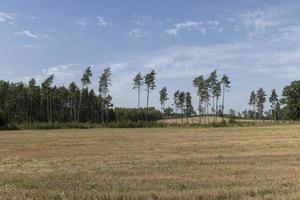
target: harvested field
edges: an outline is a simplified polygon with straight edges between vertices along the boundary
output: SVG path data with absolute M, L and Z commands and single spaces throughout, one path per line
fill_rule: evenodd
M 216 199 L 300 199 L 300 125 L 278 126 L 262 127 L 208 128 L 125 129 L 56 130 L 44 131 L 8 131 L 0 132 L 0 199 Z

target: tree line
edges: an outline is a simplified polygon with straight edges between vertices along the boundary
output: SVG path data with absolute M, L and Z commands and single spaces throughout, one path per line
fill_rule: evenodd
M 114 108 L 110 91 L 112 73 L 109 67 L 105 68 L 98 78 L 98 92 L 90 89 L 91 81 L 93 75 L 90 65 L 84 72 L 80 80 L 80 85 L 76 85 L 74 81 L 70 83 L 68 87 L 54 85 L 55 74 L 48 76 L 39 86 L 33 77 L 27 84 L 22 82 L 14 83 L 6 81 L 0 81 L 0 116 L 7 121 L 15 123 L 22 123 L 26 122 L 30 123 L 37 122 L 49 123 L 56 122 L 80 122 L 107 123 L 118 120 L 143 121 L 149 121 L 158 120 L 165 116 L 170 116 L 180 118 L 182 124 L 184 116 L 188 121 L 188 118 L 196 114 L 192 102 L 192 94 L 188 91 L 174 91 L 173 100 L 170 106 L 166 106 L 170 99 L 168 93 L 167 87 L 163 87 L 159 92 L 159 99 L 161 106 L 161 111 L 157 111 L 154 107 L 149 107 L 151 92 L 156 89 L 156 72 L 153 70 L 143 76 L 139 71 L 133 78 L 133 89 L 137 91 L 137 108 Z M 219 81 L 216 69 L 205 79 L 202 74 L 193 80 L 193 85 L 197 90 L 197 94 L 199 99 L 198 103 L 199 123 L 201 123 L 201 117 L 207 115 L 222 116 L 224 112 L 224 106 L 225 94 L 230 87 L 230 81 L 226 74 Z M 146 90 L 146 107 L 141 109 L 141 100 L 142 90 Z M 222 95 L 222 103 L 219 103 Z
M 252 109 L 242 111 L 242 113 L 237 113 L 238 117 L 253 119 L 257 119 L 262 120 L 267 119 L 275 121 L 282 120 L 300 120 L 300 81 L 294 81 L 289 85 L 283 88 L 281 98 L 278 94 L 275 89 L 272 90 L 270 95 L 268 99 L 266 92 L 263 88 L 260 88 L 256 91 L 253 90 L 250 94 L 249 103 L 248 103 Z M 265 110 L 265 105 L 268 101 L 270 105 L 270 110 Z M 232 111 L 231 113 L 236 116 L 236 112 Z
M 139 120 L 157 120 L 161 118 L 161 113 L 156 111 L 152 106 L 150 109 L 147 103 L 147 109 L 142 109 L 138 110 L 125 108 L 117 108 L 113 109 L 112 97 L 109 90 L 111 83 L 111 70 L 109 67 L 104 69 L 103 73 L 99 75 L 98 88 L 98 95 L 94 90 L 89 88 L 91 84 L 91 79 L 93 75 L 91 67 L 87 67 L 80 80 L 81 85 L 79 87 L 75 82 L 71 82 L 68 87 L 62 86 L 57 86 L 53 85 L 55 75 L 49 75 L 39 86 L 33 77 L 26 85 L 24 82 L 13 83 L 6 81 L 0 81 L 0 126 L 3 121 L 15 123 L 20 123 L 29 122 L 27 123 L 38 122 L 48 123 L 57 122 L 81 122 L 104 123 L 108 123 L 115 120 L 136 120 L 135 117 L 128 117 L 124 119 L 124 116 L 128 116 L 135 115 L 139 117 Z M 155 88 L 154 79 L 155 74 L 152 70 L 145 78 L 145 83 L 148 88 L 148 99 L 150 91 Z
M 217 116 L 224 116 L 225 94 L 229 91 L 231 82 L 226 74 L 223 75 L 219 81 L 218 77 L 217 70 L 213 70 L 207 78 L 204 77 L 204 75 L 200 75 L 193 80 L 193 86 L 197 89 L 198 103 L 198 108 L 199 124 L 203 124 L 202 123 L 203 116 L 211 115 L 214 116 L 214 123 L 217 123 Z M 166 103 L 170 100 L 168 92 L 167 87 L 163 87 L 159 92 L 159 99 L 161 107 L 161 111 L 165 117 L 174 116 L 177 120 L 179 117 L 182 124 L 184 121 L 185 116 L 187 124 L 190 116 L 197 115 L 197 113 L 192 104 L 192 97 L 191 92 L 187 91 L 182 91 L 178 90 L 174 92 L 171 105 L 173 106 L 166 107 Z M 155 77 L 156 73 L 153 71 L 143 77 L 140 72 L 136 74 L 133 80 L 133 89 L 137 91 L 137 103 L 138 109 L 140 106 L 140 100 L 141 90 L 144 84 L 147 94 L 147 103 L 146 107 L 148 107 L 149 97 L 149 91 L 156 89 L 155 81 Z M 208 121 L 203 123 L 210 123 L 208 117 L 207 119 Z
M 39 86 L 33 78 L 26 84 L 22 82 L 14 83 L 6 81 L 0 81 L 0 126 L 3 120 L 16 123 L 31 122 L 42 122 L 46 123 L 59 122 L 78 122 L 109 123 L 115 121 L 156 121 L 163 118 L 174 118 L 184 124 L 184 117 L 187 123 L 191 116 L 199 116 L 199 124 L 205 123 L 218 122 L 218 116 L 224 119 L 225 111 L 225 98 L 231 86 L 231 82 L 226 73 L 219 78 L 217 70 L 213 70 L 207 77 L 200 75 L 193 79 L 192 84 L 196 90 L 197 100 L 197 109 L 194 108 L 192 102 L 192 92 L 176 90 L 170 97 L 167 87 L 162 87 L 159 91 L 159 100 L 161 107 L 159 111 L 149 105 L 151 92 L 156 89 L 156 72 L 153 70 L 143 76 L 139 71 L 132 79 L 133 88 L 137 93 L 137 108 L 114 108 L 110 91 L 112 73 L 109 67 L 105 68 L 98 78 L 98 92 L 90 89 L 92 74 L 91 67 L 87 67 L 81 77 L 79 87 L 75 82 L 71 82 L 68 87 L 53 85 L 55 74 L 48 76 Z M 274 88 L 269 98 L 263 88 L 251 92 L 249 102 L 251 108 L 237 113 L 230 108 L 229 115 L 262 120 L 267 119 L 277 120 L 288 119 L 296 120 L 300 118 L 300 81 L 295 81 L 283 89 L 281 99 Z M 145 91 L 146 103 L 146 108 L 141 107 L 141 99 L 142 91 Z M 265 105 L 268 99 L 271 109 L 265 111 Z M 202 116 L 213 116 L 213 118 L 209 117 L 205 118 Z

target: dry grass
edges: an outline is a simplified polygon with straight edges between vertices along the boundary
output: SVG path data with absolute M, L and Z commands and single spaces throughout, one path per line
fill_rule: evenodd
M 223 121 L 222 117 L 207 116 L 203 116 L 202 118 L 201 116 L 199 120 L 199 117 L 191 117 L 187 118 L 185 117 L 181 118 L 183 119 L 179 118 L 161 120 L 158 122 L 163 122 L 169 124 L 182 124 L 180 123 L 187 124 L 185 123 L 192 124 L 206 124 L 219 123 Z M 228 122 L 229 120 L 228 118 L 224 118 L 224 120 Z
M 289 126 L 275 126 L 248 128 L 213 128 L 209 129 L 185 128 L 153 129 L 107 129 L 73 130 L 27 131 L 0 132 L 0 199 L 214 199 L 218 200 L 225 199 L 300 199 L 300 125 L 291 125 Z
M 187 117 L 170 119 L 159 120 L 159 122 L 163 123 L 172 124 L 207 124 L 220 123 L 224 120 L 225 122 L 229 122 L 229 118 L 227 117 L 223 118 L 221 117 L 207 116 L 203 116 L 199 118 L 199 116 L 195 117 L 193 117 L 185 118 Z M 248 119 L 235 119 L 236 122 L 246 123 L 257 124 L 262 124 L 262 121 L 260 120 Z M 276 123 L 271 120 L 263 120 L 263 124 L 265 124 Z

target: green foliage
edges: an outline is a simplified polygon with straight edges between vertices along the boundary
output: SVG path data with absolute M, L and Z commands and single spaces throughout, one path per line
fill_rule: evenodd
M 280 110 L 280 105 L 279 101 L 278 96 L 275 89 L 273 89 L 271 95 L 269 99 L 269 101 L 271 105 L 272 118 L 273 120 L 277 120 L 279 118 Z
M 141 121 L 145 121 L 147 120 L 146 116 L 147 110 L 147 108 L 139 108 L 141 109 L 133 108 L 115 108 L 114 111 L 115 121 L 117 122 L 122 121 L 131 121 L 136 122 Z M 156 121 L 162 119 L 161 112 L 152 107 L 151 106 L 148 110 L 148 121 Z
M 232 109 L 229 110 L 229 116 L 228 114 L 229 118 L 229 123 L 234 123 L 235 121 L 236 115 L 236 111 Z
M 300 118 L 300 81 L 295 81 L 290 84 L 290 85 L 285 87 L 283 90 L 283 95 L 282 93 L 283 98 L 281 101 L 284 106 L 285 104 L 284 112 L 285 112 L 287 117 L 293 120 L 299 120 Z
M 174 109 L 170 107 L 166 107 L 168 108 L 165 108 L 164 113 L 165 116 L 170 116 L 174 114 Z
M 156 73 L 153 69 L 150 73 L 146 74 L 144 78 L 144 82 L 148 90 L 150 90 L 148 89 L 152 90 L 156 88 L 155 79 L 155 77 Z
M 162 107 L 163 112 L 165 109 L 165 104 L 167 100 L 169 100 L 168 96 L 167 89 L 168 88 L 164 87 L 159 91 L 160 97 L 160 103 Z
M 141 88 L 144 83 L 143 82 L 144 79 L 140 72 L 138 73 L 137 73 L 133 80 L 133 89 L 138 91 L 138 108 L 140 108 L 140 98 Z
M 143 84 L 143 82 L 142 82 L 144 78 L 142 76 L 140 72 L 138 73 L 137 73 L 133 80 L 133 89 L 140 89 L 140 88 Z
M 149 100 L 150 90 L 154 90 L 156 87 L 155 79 L 156 73 L 153 69 L 150 73 L 146 74 L 144 78 L 144 82 L 146 86 L 147 95 L 146 112 L 146 121 L 148 121 L 148 116 Z
M 257 100 L 256 100 L 258 111 L 258 112 L 260 119 L 263 119 L 264 103 L 265 105 L 266 99 L 266 94 L 264 90 L 262 89 L 264 88 L 261 88 L 257 91 L 256 96 Z
M 80 123 L 76 122 L 68 123 L 25 123 L 19 124 L 13 129 L 19 129 L 36 130 L 40 130 L 61 129 L 81 129 L 102 128 L 153 128 L 158 127 L 156 128 L 162 127 L 166 127 L 166 125 L 162 123 L 141 121 L 134 122 L 132 121 L 115 121 L 117 122 L 112 122 L 104 124 L 98 123 L 97 124 L 93 123 Z
M 187 117 L 192 117 L 190 116 L 194 113 L 194 109 L 192 105 L 192 97 L 190 93 L 188 92 L 186 92 L 185 99 L 185 113 Z
M 83 87 L 84 87 L 91 84 L 91 80 L 89 79 L 92 77 L 92 73 L 90 65 L 85 71 L 81 79 L 81 80 Z
M 7 125 L 7 121 L 3 115 L 4 114 L 0 113 L 0 129 L 5 128 Z

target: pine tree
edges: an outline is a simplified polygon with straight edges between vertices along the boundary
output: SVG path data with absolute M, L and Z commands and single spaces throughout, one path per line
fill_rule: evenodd
M 72 82 L 69 86 L 69 95 L 70 95 L 69 97 L 70 101 L 69 105 L 70 109 L 70 121 L 72 121 L 76 120 L 77 113 L 76 110 L 77 99 L 76 96 L 77 98 L 76 92 L 78 89 L 78 88 L 75 83 L 76 82 Z
M 205 108 L 202 107 L 203 104 L 206 100 L 206 95 L 207 89 L 205 81 L 203 76 L 202 75 L 197 77 L 193 80 L 193 86 L 197 88 L 197 95 L 199 98 L 198 103 L 199 119 L 199 124 L 202 124 L 202 119 Z
M 155 81 L 155 77 L 156 73 L 153 69 L 150 73 L 146 74 L 144 78 L 144 82 L 146 86 L 147 97 L 146 112 L 146 121 L 148 121 L 148 116 L 149 102 L 149 98 L 150 90 L 154 90 L 156 88 Z
M 143 78 L 140 72 L 139 73 L 138 72 L 133 80 L 133 89 L 136 89 L 138 92 L 138 108 L 140 108 L 140 95 L 141 87 L 143 84 Z
M 43 90 L 42 90 L 44 95 L 42 96 L 46 96 L 46 107 L 47 121 L 48 123 L 52 123 L 52 103 L 51 86 L 52 84 L 54 79 L 54 75 L 50 75 L 42 84 L 42 86 Z
M 31 121 L 32 123 L 32 118 L 33 110 L 34 106 L 33 105 L 35 97 L 36 85 L 36 80 L 32 78 L 29 82 L 28 85 L 28 92 L 30 101 L 29 106 L 29 113 L 28 111 L 29 116 L 27 120 L 27 121 Z
M 210 123 L 209 118 L 209 113 L 210 99 L 211 95 L 210 94 L 210 82 L 207 78 L 205 81 L 204 79 L 204 87 L 205 85 L 203 92 L 203 96 L 205 103 L 205 112 L 207 116 L 207 120 L 206 120 L 207 122 L 205 123 L 209 124 Z
M 176 124 L 178 123 L 178 119 L 177 118 L 178 118 L 177 113 L 178 115 L 179 101 L 179 95 L 180 91 L 178 90 L 174 93 L 173 98 L 174 108 L 176 116 Z
M 224 116 L 225 100 L 225 92 L 228 91 L 229 91 L 231 82 L 230 82 L 229 78 L 226 74 L 224 75 L 223 76 L 221 80 L 222 86 L 222 93 L 223 91 L 222 100 L 222 118 L 224 122 Z
M 252 91 L 250 95 L 249 105 L 253 107 L 253 110 L 254 118 L 256 118 L 256 107 L 257 99 L 255 91 Z
M 219 99 L 221 95 L 221 82 L 217 81 L 214 88 L 214 95 L 216 99 L 215 111 L 214 115 L 215 113 L 215 124 L 217 120 L 217 117 L 219 109 Z
M 185 97 L 185 104 L 186 120 L 188 124 L 188 122 L 189 116 L 190 118 L 193 113 L 194 111 L 192 104 L 192 97 L 190 93 L 191 92 L 186 92 Z
M 186 96 L 185 98 L 186 95 L 185 92 L 180 92 L 178 98 L 178 104 L 180 109 L 181 115 L 181 124 L 183 124 L 183 116 L 185 105 Z
M 84 88 L 88 88 L 88 84 L 89 85 L 91 84 L 91 80 L 89 79 L 92 77 L 92 73 L 90 65 L 88 68 L 87 66 L 87 68 L 83 74 L 82 78 L 81 79 L 82 86 L 81 91 L 79 103 L 79 106 L 77 116 L 77 121 L 80 121 L 81 110 L 82 104 L 83 92 Z
M 212 104 L 212 114 L 215 116 L 215 99 L 217 91 L 216 92 L 217 88 L 218 81 L 217 78 L 217 70 L 215 69 L 210 75 L 208 79 L 207 78 L 209 91 L 211 95 L 213 103 Z M 215 117 L 214 118 L 214 123 L 215 121 Z
M 107 99 L 109 91 L 108 88 L 110 84 L 111 86 L 111 81 L 110 77 L 111 75 L 111 71 L 110 67 L 106 68 L 105 68 L 103 73 L 100 77 L 99 82 L 99 89 L 101 100 L 101 111 L 102 115 L 101 119 L 103 124 L 104 122 L 104 112 L 106 116 L 106 120 L 108 121 L 107 115 L 108 116 L 107 110 L 109 106 L 108 101 L 109 103 L 110 99 Z
M 256 99 L 257 97 L 256 103 L 257 101 L 257 106 L 259 117 L 262 121 L 263 118 L 264 104 L 266 101 L 266 96 L 267 96 L 264 90 L 262 89 L 264 88 L 260 88 L 257 92 Z
M 160 97 L 160 102 L 162 109 L 163 114 L 165 111 L 165 104 L 167 100 L 169 100 L 168 96 L 167 89 L 168 88 L 164 87 L 159 91 Z
M 272 118 L 275 122 L 277 120 L 278 110 L 279 101 L 278 96 L 275 89 L 273 89 L 271 95 L 269 99 L 269 101 L 271 105 L 272 111 Z

